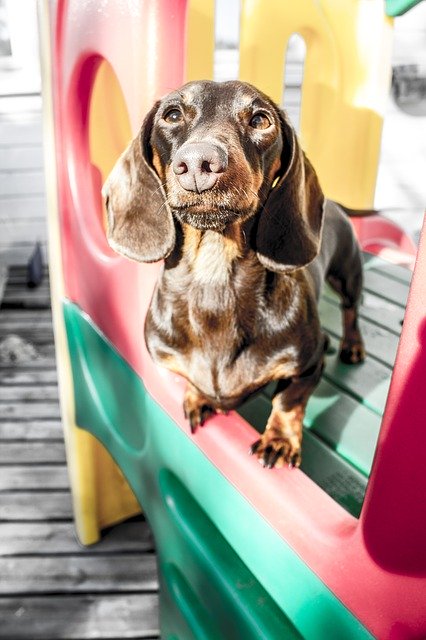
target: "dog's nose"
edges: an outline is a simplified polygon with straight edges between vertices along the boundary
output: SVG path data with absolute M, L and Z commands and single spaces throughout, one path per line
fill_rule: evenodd
M 215 185 L 220 174 L 226 170 L 228 163 L 227 155 L 225 150 L 211 143 L 199 142 L 201 143 L 188 143 L 183 145 L 177 152 L 173 161 L 172 167 L 181 186 L 188 191 L 195 191 L 199 193 L 210 189 Z

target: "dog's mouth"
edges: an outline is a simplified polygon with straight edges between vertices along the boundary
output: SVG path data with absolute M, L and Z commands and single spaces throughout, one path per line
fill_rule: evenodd
M 189 225 L 199 230 L 210 230 L 221 231 L 227 226 L 246 217 L 240 212 L 229 210 L 212 209 L 206 210 L 205 207 L 199 208 L 192 206 L 175 208 L 172 211 L 176 218 L 181 222 Z
M 240 189 L 221 189 L 216 188 L 200 193 L 176 193 L 168 195 L 168 201 L 173 213 L 178 220 L 200 230 L 222 230 L 228 225 L 239 221 L 243 221 L 255 213 L 258 206 L 258 196 L 254 194 L 249 196 L 246 192 L 242 193 Z

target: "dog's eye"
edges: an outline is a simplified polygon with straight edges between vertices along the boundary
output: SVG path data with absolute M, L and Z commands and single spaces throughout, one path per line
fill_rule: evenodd
M 250 127 L 254 128 L 255 129 L 266 129 L 270 127 L 272 123 L 266 115 L 267 114 L 261 113 L 255 113 L 257 114 L 253 115 L 249 123 Z
M 163 118 L 167 123 L 172 124 L 178 123 L 182 121 L 183 120 L 183 116 L 180 110 L 175 108 L 168 110 L 164 115 Z

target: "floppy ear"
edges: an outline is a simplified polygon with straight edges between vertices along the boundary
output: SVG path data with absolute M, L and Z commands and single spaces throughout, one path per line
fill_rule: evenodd
M 153 262 L 167 257 L 173 248 L 175 241 L 175 228 L 170 209 L 166 201 L 166 196 L 159 178 L 150 163 L 150 151 L 149 140 L 156 111 L 158 107 L 158 102 L 145 118 L 140 132 L 119 158 L 106 181 L 101 192 L 106 199 L 107 217 L 107 236 L 110 246 L 116 251 L 131 259 L 144 262 Z
M 259 218 L 256 234 L 256 249 L 259 260 L 269 270 L 280 272 L 295 270 L 306 265 L 313 260 L 318 253 L 320 246 L 323 215 L 324 197 L 315 172 L 300 146 L 293 128 L 288 122 L 285 115 L 280 111 L 280 116 L 283 140 L 280 175 L 278 182 L 270 191 Z

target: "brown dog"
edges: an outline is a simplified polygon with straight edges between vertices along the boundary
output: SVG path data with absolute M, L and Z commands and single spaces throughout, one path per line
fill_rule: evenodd
M 264 466 L 299 465 L 305 405 L 321 375 L 326 341 L 320 327 L 316 303 L 325 277 L 342 298 L 344 330 L 340 358 L 347 363 L 361 362 L 365 354 L 357 323 L 357 307 L 363 279 L 359 250 L 350 223 L 337 204 L 325 200 L 313 168 L 305 156 L 286 117 L 270 99 L 250 85 L 240 82 L 217 83 L 204 81 L 190 83 L 156 103 L 146 117 L 139 135 L 123 153 L 104 186 L 108 216 L 108 241 L 115 250 L 134 260 L 148 262 L 165 259 L 163 270 L 152 299 L 145 326 L 146 343 L 154 361 L 184 376 L 188 381 L 183 408 L 193 430 L 212 414 L 234 408 L 250 394 L 275 379 L 277 386 L 265 432 L 252 448 Z

